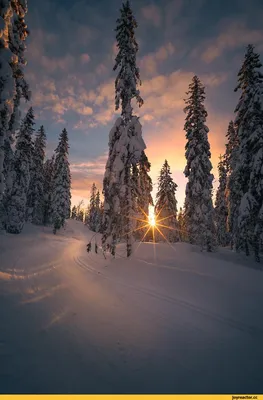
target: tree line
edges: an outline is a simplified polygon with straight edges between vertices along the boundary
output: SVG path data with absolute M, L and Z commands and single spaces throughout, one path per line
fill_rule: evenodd
M 208 136 L 209 130 L 206 124 L 207 114 L 205 106 L 205 88 L 198 76 L 193 77 L 186 95 L 184 111 L 186 115 L 184 127 L 186 138 L 185 154 L 186 162 L 184 174 L 188 180 L 186 187 L 184 209 L 177 213 L 177 203 L 175 195 L 177 185 L 172 179 L 169 165 L 166 159 L 159 177 L 155 212 L 160 220 L 166 219 L 166 227 L 169 231 L 168 237 L 170 241 L 186 240 L 208 251 L 213 251 L 217 245 L 225 246 L 229 245 L 237 251 L 243 251 L 248 255 L 253 251 L 256 261 L 260 259 L 259 255 L 262 248 L 263 217 L 263 84 L 262 65 L 253 45 L 248 44 L 243 63 L 238 74 L 238 84 L 234 91 L 239 91 L 240 95 L 237 107 L 234 111 L 235 119 L 229 123 L 225 154 L 221 156 L 218 164 L 219 178 L 219 185 L 216 195 L 215 208 L 212 199 L 214 177 L 212 173 L 211 154 Z M 138 87 L 141 83 L 140 72 L 136 62 L 138 44 L 135 37 L 136 22 L 128 0 L 121 8 L 115 31 L 118 51 L 113 69 L 118 71 L 115 83 L 115 110 L 121 109 L 121 116 L 116 121 L 109 135 L 109 152 L 103 184 L 104 203 L 102 245 L 105 250 L 109 247 L 114 256 L 117 241 L 126 240 L 127 256 L 131 255 L 132 243 L 139 225 L 139 229 L 146 230 L 143 224 L 152 200 L 151 196 L 152 184 L 149 174 L 150 164 L 145 153 L 146 147 L 142 137 L 142 128 L 138 116 L 133 115 L 132 100 L 136 101 L 139 107 L 144 106 Z
M 45 160 L 46 136 L 44 126 L 40 127 L 36 134 L 34 129 L 35 121 L 33 109 L 31 106 L 20 124 L 21 111 L 20 104 L 22 99 L 28 101 L 32 98 L 29 86 L 24 76 L 24 68 L 26 64 L 25 53 L 25 41 L 29 33 L 25 20 L 25 16 L 27 12 L 27 0 L 2 0 L 0 10 L 0 149 L 0 230 L 5 230 L 10 233 L 17 234 L 21 232 L 27 220 L 36 224 L 53 224 L 54 233 L 63 225 L 70 214 L 70 189 L 71 181 L 68 157 L 68 135 L 65 128 L 60 135 L 58 145 L 51 160 Z
M 186 95 L 184 112 L 186 116 L 184 127 L 186 138 L 185 154 L 186 164 L 184 171 L 187 181 L 184 206 L 178 213 L 176 195 L 177 185 L 172 179 L 170 166 L 166 159 L 159 174 L 155 213 L 163 232 L 158 233 L 169 241 L 186 240 L 208 251 L 213 251 L 217 245 L 230 247 L 237 251 L 244 251 L 246 255 L 253 253 L 256 260 L 260 261 L 263 232 L 263 78 L 260 58 L 253 45 L 249 43 L 238 76 L 235 90 L 241 94 L 227 130 L 225 153 L 220 156 L 218 167 L 219 183 L 214 206 L 212 201 L 213 179 L 209 138 L 209 129 L 206 124 L 207 117 L 205 88 L 198 76 L 193 77 Z M 39 224 L 53 224 L 54 233 L 63 226 L 70 213 L 70 192 L 71 180 L 68 156 L 68 135 L 65 128 L 60 135 L 53 159 L 45 160 L 46 133 L 42 125 L 35 135 L 33 108 L 29 109 L 20 124 L 20 104 L 22 99 L 29 101 L 32 96 L 24 76 L 25 58 L 25 41 L 28 35 L 28 29 L 24 20 L 27 12 L 26 0 L 2 0 L 0 11 L 1 22 L 0 49 L 0 228 L 12 233 L 20 233 L 26 220 Z M 125 241 L 127 256 L 131 256 L 134 239 L 143 240 L 147 235 L 149 206 L 153 204 L 152 193 L 152 182 L 149 174 L 151 166 L 146 154 L 146 147 L 142 134 L 142 126 L 138 116 L 133 113 L 132 100 L 141 108 L 144 102 L 138 88 L 141 84 L 140 72 L 136 61 L 138 46 L 135 35 L 137 24 L 128 0 L 122 6 L 115 30 L 118 50 L 113 68 L 116 72 L 115 87 L 115 110 L 120 110 L 120 114 L 109 134 L 109 150 L 103 182 L 103 202 L 94 184 L 85 221 L 91 229 L 102 233 L 102 246 L 104 250 L 109 249 L 114 256 L 118 241 Z

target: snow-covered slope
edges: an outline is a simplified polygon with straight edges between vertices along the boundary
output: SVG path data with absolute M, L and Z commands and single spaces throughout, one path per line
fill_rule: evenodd
M 27 225 L 21 235 L 10 235 L 0 236 L 0 392 L 53 393 L 233 393 L 261 393 L 263 389 L 262 370 L 263 348 L 263 272 L 256 269 L 257 265 L 226 250 L 209 255 L 183 243 L 174 245 L 145 243 L 139 245 L 131 259 L 124 258 L 125 248 L 119 245 L 116 259 L 104 258 L 100 248 L 97 255 L 94 251 L 95 237 L 81 222 L 68 221 L 66 231 L 62 230 L 55 236 L 51 233 L 52 229 Z M 86 253 L 86 244 L 92 238 L 92 253 Z

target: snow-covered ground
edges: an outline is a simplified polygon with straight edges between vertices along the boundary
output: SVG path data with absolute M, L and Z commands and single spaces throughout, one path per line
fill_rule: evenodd
M 190 245 L 179 243 L 175 245 L 144 243 L 139 246 L 132 258 L 128 260 L 123 257 L 124 249 L 119 245 L 117 259 L 111 260 L 109 256 L 105 261 L 100 249 L 98 255 L 86 252 L 86 244 L 93 235 L 81 222 L 68 221 L 66 230 L 54 236 L 49 228 L 26 226 L 21 235 L 0 235 L 0 392 L 5 393 L 220 393 L 263 393 L 262 361 L 263 357 L 263 274 L 252 261 L 226 250 L 213 254 L 201 253 Z

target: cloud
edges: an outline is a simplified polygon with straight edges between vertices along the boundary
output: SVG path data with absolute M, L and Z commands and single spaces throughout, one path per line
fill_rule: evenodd
M 145 102 L 139 113 L 144 121 L 159 121 L 163 118 L 168 118 L 177 112 L 182 113 L 184 106 L 184 99 L 186 96 L 186 92 L 194 74 L 193 72 L 177 70 L 168 75 L 159 75 L 143 82 L 141 89 L 141 94 Z M 201 81 L 209 88 L 218 86 L 227 79 L 227 74 L 221 73 L 215 74 L 211 73 L 209 74 L 200 74 Z M 144 118 L 145 114 L 148 117 Z
M 108 154 L 105 153 L 94 159 L 90 159 L 88 162 L 82 163 L 71 163 L 70 170 L 71 168 L 72 182 L 72 203 L 76 204 L 79 200 L 84 199 L 87 205 L 89 200 L 91 187 L 94 182 L 100 191 L 102 190 L 102 185 L 103 177 L 105 170 L 105 166 L 107 159 Z
M 142 75 L 147 77 L 156 75 L 158 73 L 158 69 L 159 65 L 163 62 L 168 59 L 168 57 L 174 54 L 175 49 L 173 45 L 170 42 L 165 45 L 162 46 L 155 52 L 150 53 L 146 55 L 139 60 L 139 66 L 142 71 Z
M 210 63 L 223 54 L 223 52 L 248 45 L 249 43 L 262 45 L 263 37 L 263 29 L 249 29 L 244 22 L 240 21 L 232 21 L 229 26 L 224 29 L 224 30 L 215 40 L 210 43 L 201 56 L 206 63 Z
M 155 5 L 151 4 L 151 5 L 143 7 L 141 10 L 141 12 L 144 18 L 149 21 L 153 23 L 154 26 L 158 27 L 161 25 L 162 15 L 160 8 Z

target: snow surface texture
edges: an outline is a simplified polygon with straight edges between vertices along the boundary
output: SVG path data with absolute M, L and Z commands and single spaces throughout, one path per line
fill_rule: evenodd
M 135 244 L 135 253 L 129 260 L 120 256 L 125 253 L 125 245 L 118 246 L 115 261 L 108 257 L 105 261 L 100 248 L 97 256 L 94 251 L 94 233 L 80 222 L 67 220 L 66 230 L 61 229 L 55 237 L 51 232 L 52 228 L 44 228 L 26 224 L 21 235 L 0 235 L 0 392 L 5 393 L 228 393 L 263 393 L 262 369 L 263 349 L 263 272 L 255 269 L 257 264 L 226 249 L 210 254 L 199 252 L 196 247 L 177 242 L 173 247 L 160 243 L 156 245 L 155 251 L 152 243 Z M 86 244 L 92 237 L 93 252 L 86 253 Z

